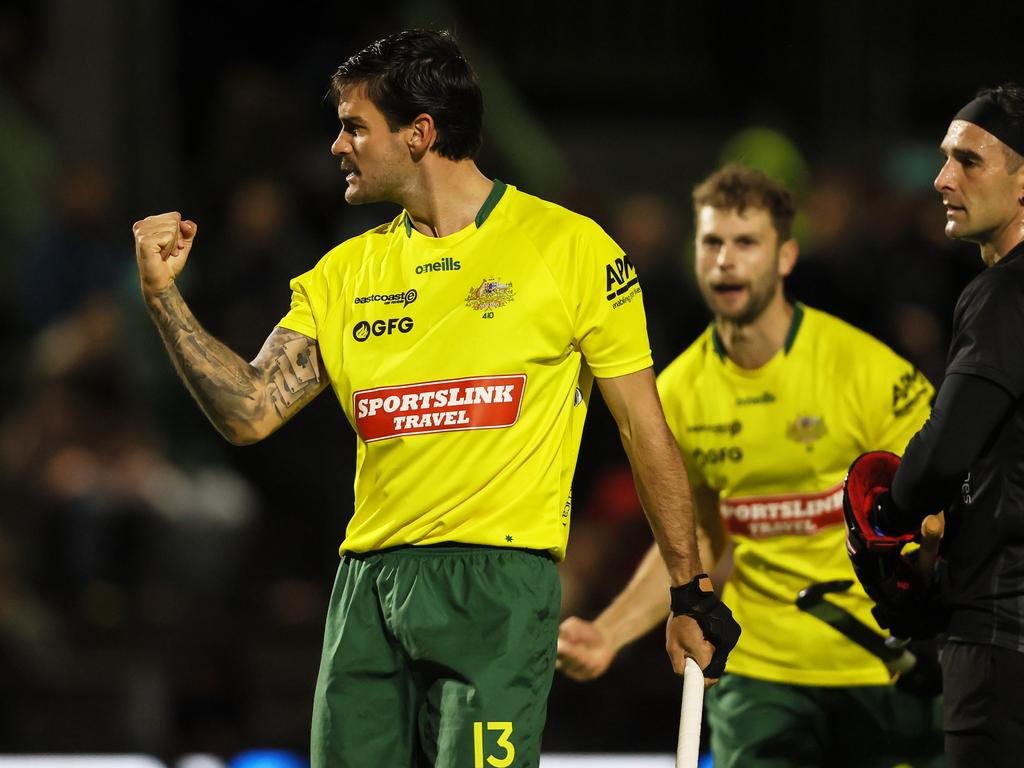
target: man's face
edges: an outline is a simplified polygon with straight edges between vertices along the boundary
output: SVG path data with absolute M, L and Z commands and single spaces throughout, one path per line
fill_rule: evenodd
M 412 165 L 404 140 L 405 130 L 391 131 L 384 116 L 367 96 L 364 83 L 345 88 L 338 105 L 338 117 L 342 127 L 331 147 L 332 154 L 340 158 L 340 168 L 345 172 L 348 185 L 345 194 L 346 201 L 352 205 L 384 201 L 397 202 Z
M 741 213 L 735 209 L 721 209 L 706 205 L 697 212 L 696 254 L 696 270 L 697 282 L 707 304 L 716 317 L 744 326 L 757 319 L 781 289 L 783 277 L 791 271 L 795 258 L 795 244 L 792 240 L 792 258 L 780 259 L 780 243 L 769 212 L 765 209 L 749 207 Z
M 1020 207 L 1018 200 L 1020 196 L 1018 174 L 1010 174 L 1006 166 L 1007 158 L 1003 144 L 991 134 L 973 123 L 961 120 L 953 120 L 940 147 L 946 159 L 934 182 L 935 189 L 941 194 L 946 211 L 945 233 L 949 238 L 966 240 L 983 244 L 994 241 L 1019 213 Z

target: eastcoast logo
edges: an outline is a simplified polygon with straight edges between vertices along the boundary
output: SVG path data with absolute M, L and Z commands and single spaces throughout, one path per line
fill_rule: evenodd
M 461 268 L 461 262 L 450 257 L 444 257 L 438 261 L 430 263 L 419 265 L 415 268 L 416 274 L 422 274 L 436 272 L 459 271 Z
M 511 427 L 518 421 L 527 376 L 521 374 L 454 379 L 357 391 L 353 395 L 353 409 L 358 433 L 366 443 L 406 435 Z
M 354 298 L 354 304 L 362 304 L 379 302 L 388 305 L 401 303 L 404 308 L 418 299 L 418 293 L 416 289 L 408 289 L 410 290 L 391 294 L 373 294 L 366 296 Z
M 392 335 L 396 331 L 404 334 L 412 330 L 415 321 L 410 317 L 379 319 L 372 322 L 364 320 L 357 323 L 353 328 L 353 338 L 359 342 L 365 342 L 372 336 Z

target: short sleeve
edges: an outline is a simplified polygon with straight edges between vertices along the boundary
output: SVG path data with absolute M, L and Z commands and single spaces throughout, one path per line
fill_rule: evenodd
M 685 425 L 687 420 L 683 411 L 682 398 L 677 390 L 680 385 L 677 377 L 672 375 L 674 369 L 670 366 L 656 378 L 657 388 L 664 412 L 667 424 L 674 437 L 683 459 L 691 486 L 695 488 L 709 485 L 700 467 L 693 459 L 693 452 L 687 444 L 685 439 L 686 433 Z
M 323 282 L 322 267 L 323 261 L 311 270 L 291 280 L 290 285 L 292 292 L 291 304 L 288 313 L 278 322 L 278 326 L 297 332 L 314 339 L 318 339 L 316 306 L 322 306 L 323 294 L 322 286 Z
M 902 455 L 910 441 L 928 419 L 934 397 L 934 389 L 926 377 L 912 365 L 879 342 L 877 353 L 866 364 L 869 374 L 866 391 L 861 394 L 860 399 L 867 424 L 867 439 L 863 450 L 885 450 Z
M 1000 274 L 997 264 L 975 279 L 965 290 L 958 302 L 954 315 L 954 333 L 950 348 L 946 373 L 969 374 L 985 378 L 1004 388 L 1016 399 L 1024 393 L 1024 290 L 1014 274 Z
M 594 223 L 587 219 L 587 226 L 581 228 L 576 244 L 577 291 L 574 333 L 576 341 L 591 370 L 598 378 L 609 378 L 635 372 L 653 366 L 647 331 L 642 294 L 636 271 L 628 257 L 616 243 Z

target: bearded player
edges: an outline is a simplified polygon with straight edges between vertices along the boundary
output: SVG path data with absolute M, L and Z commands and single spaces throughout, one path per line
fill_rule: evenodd
M 250 364 L 201 329 L 174 284 L 197 235 L 195 224 L 171 212 L 135 223 L 137 258 L 146 305 L 180 374 L 213 425 L 234 444 L 253 443 L 270 435 L 330 384 L 358 436 L 354 513 L 348 526 L 328 617 L 313 714 L 312 763 L 316 768 L 526 766 L 536 766 L 555 656 L 559 601 L 556 561 L 563 559 L 570 521 L 572 479 L 591 387 L 595 377 L 620 430 L 656 538 L 671 573 L 673 616 L 667 627 L 672 665 L 681 673 L 686 655 L 694 657 L 712 680 L 718 677 L 739 629 L 701 579 L 686 471 L 657 399 L 639 285 L 629 260 L 594 222 L 483 175 L 472 159 L 481 144 L 482 99 L 477 80 L 454 40 L 445 33 L 411 31 L 389 36 L 349 58 L 333 76 L 331 92 L 342 128 L 331 149 L 346 177 L 348 203 L 396 202 L 405 210 L 392 221 L 337 246 L 292 284 L 292 306 Z
M 744 630 L 721 683 L 707 695 L 707 714 L 716 768 L 784 766 L 888 766 L 912 758 L 915 765 L 934 765 L 941 746 L 935 701 L 896 690 L 882 661 L 794 603 L 797 594 L 811 583 L 854 578 L 843 545 L 842 481 L 851 460 L 869 445 L 900 452 L 928 415 L 932 388 L 924 377 L 880 342 L 834 317 L 786 298 L 782 283 L 797 262 L 798 246 L 790 233 L 795 209 L 787 189 L 758 172 L 734 163 L 718 171 L 694 189 L 697 280 L 715 320 L 706 331 L 659 375 L 658 387 L 668 421 L 686 460 L 701 526 L 718 567 L 714 573 Z M 582 681 L 601 675 L 621 648 L 663 620 L 668 606 L 663 596 L 667 575 L 656 548 L 652 548 L 627 587 L 593 623 L 570 617 L 561 626 L 558 664 L 567 675 Z M 880 633 L 871 613 L 871 602 L 859 587 L 829 598 Z

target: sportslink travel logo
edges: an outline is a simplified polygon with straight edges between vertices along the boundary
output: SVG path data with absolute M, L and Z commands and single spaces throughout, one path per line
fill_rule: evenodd
M 386 305 L 399 304 L 405 307 L 416 301 L 418 297 L 418 293 L 416 289 L 411 289 L 391 294 L 373 294 L 366 296 L 354 298 L 354 304 L 363 304 L 379 302 Z
M 519 375 L 486 376 L 446 380 L 357 391 L 353 395 L 353 412 L 358 433 L 365 443 L 408 435 L 456 431 L 508 428 L 518 421 L 527 376 Z
M 843 524 L 842 499 L 843 495 L 842 482 L 825 491 L 815 493 L 724 499 L 720 500 L 720 510 L 730 533 L 756 538 L 765 538 L 784 535 L 814 535 L 825 528 Z

